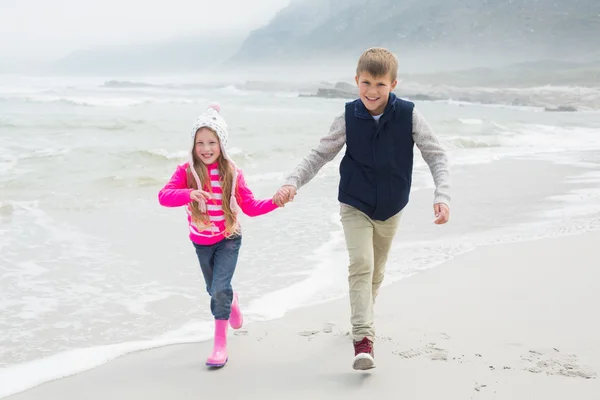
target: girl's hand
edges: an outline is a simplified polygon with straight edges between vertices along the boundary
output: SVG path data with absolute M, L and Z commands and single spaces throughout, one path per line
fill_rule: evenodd
M 282 207 L 287 203 L 293 200 L 296 194 L 296 187 L 289 185 L 284 185 L 279 189 L 273 197 L 273 201 L 277 206 Z
M 211 199 L 211 197 L 209 193 L 205 191 L 201 190 L 195 190 L 191 192 L 190 193 L 190 199 L 194 201 L 199 202 L 203 200 L 207 201 Z

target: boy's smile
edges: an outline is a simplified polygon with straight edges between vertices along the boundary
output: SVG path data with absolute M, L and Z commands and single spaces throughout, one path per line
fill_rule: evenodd
M 397 80 L 392 81 L 392 80 L 389 74 L 378 77 L 373 76 L 367 72 L 362 72 L 355 78 L 359 89 L 359 95 L 361 100 L 371 115 L 379 115 L 383 113 L 388 101 L 390 92 L 396 87 Z

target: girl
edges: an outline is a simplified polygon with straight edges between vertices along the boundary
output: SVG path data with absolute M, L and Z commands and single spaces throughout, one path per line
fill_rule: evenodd
M 228 359 L 226 346 L 228 325 L 235 329 L 241 328 L 243 319 L 239 306 L 237 294 L 233 292 L 231 281 L 236 267 L 242 236 L 239 222 L 237 217 L 239 209 L 249 216 L 259 216 L 270 212 L 279 207 L 271 200 L 255 200 L 253 193 L 247 186 L 242 173 L 228 156 L 227 152 L 228 126 L 219 113 L 220 107 L 213 103 L 205 113 L 198 117 L 191 132 L 192 145 L 189 161 L 178 166 L 171 178 L 158 195 L 159 204 L 166 207 L 186 207 L 190 239 L 194 246 L 206 284 L 206 288 L 211 298 L 210 307 L 215 320 L 214 344 L 212 353 L 205 363 L 209 366 L 220 367 L 224 366 Z

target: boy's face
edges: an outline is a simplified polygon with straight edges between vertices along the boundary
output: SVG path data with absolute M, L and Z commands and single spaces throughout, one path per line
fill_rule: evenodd
M 383 113 L 387 104 L 390 92 L 397 86 L 397 80 L 392 80 L 390 74 L 378 77 L 373 76 L 367 72 L 362 72 L 355 78 L 359 89 L 359 95 L 361 100 L 371 115 L 378 115 Z

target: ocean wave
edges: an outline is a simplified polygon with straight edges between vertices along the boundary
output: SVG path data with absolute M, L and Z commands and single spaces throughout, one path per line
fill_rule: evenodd
M 600 136 L 597 129 L 582 127 L 564 127 L 551 125 L 533 124 L 520 124 L 515 127 L 513 132 L 507 132 L 499 137 L 502 145 L 508 147 L 522 148 L 530 150 L 538 150 L 539 152 L 550 151 L 581 150 L 600 149 Z
M 600 88 L 590 87 L 546 86 L 519 88 L 467 87 L 412 85 L 407 85 L 409 93 L 416 92 L 428 100 L 460 105 L 482 105 L 496 107 L 505 107 L 529 111 L 566 112 L 600 110 Z
M 120 119 L 103 121 L 85 120 L 74 120 L 76 119 L 48 121 L 46 120 L 41 121 L 34 119 L 26 119 L 4 124 L 0 123 L 0 127 L 5 127 L 17 130 L 28 130 L 32 129 L 45 130 L 78 130 L 83 129 L 90 130 L 113 131 L 124 131 L 144 125 L 148 121 L 140 119 L 124 119 Z
M 207 324 L 198 330 L 194 336 L 187 338 L 168 338 L 124 343 L 69 350 L 41 359 L 0 369 L 0 382 L 4 382 L 0 388 L 0 399 L 32 388 L 44 383 L 69 376 L 92 369 L 114 359 L 130 353 L 176 344 L 192 343 L 210 339 L 211 324 Z
M 183 160 L 187 159 L 189 153 L 186 151 L 175 151 L 171 152 L 163 149 L 152 149 L 150 150 L 137 150 L 129 154 L 135 155 L 133 156 L 138 155 L 144 157 L 148 157 L 159 160 L 169 160 L 167 161 L 176 160 Z
M 600 170 L 595 170 L 593 171 L 588 171 L 584 173 L 574 176 L 567 178 L 568 183 L 597 183 L 599 188 L 600 186 Z
M 109 122 L 107 123 L 94 125 L 92 128 L 107 131 L 123 131 L 128 129 L 129 128 L 129 124 L 125 122 L 117 121 L 111 123 Z M 76 126 L 71 125 L 66 127 L 70 128 L 79 128 L 82 126 Z
M 0 382 L 11 382 L 0 387 L 0 398 L 18 393 L 47 382 L 59 379 L 92 369 L 124 355 L 144 350 L 176 344 L 195 343 L 208 340 L 211 336 L 212 322 L 190 322 L 175 330 L 167 332 L 153 339 L 67 350 L 47 357 L 16 365 L 10 365 L 0 370 Z M 313 255 L 319 266 L 312 271 L 303 282 L 286 289 L 268 294 L 261 298 L 251 302 L 245 312 L 247 325 L 257 321 L 273 320 L 280 317 L 288 311 L 301 307 L 315 295 L 319 293 L 319 288 L 325 288 L 332 284 L 338 288 L 340 292 L 345 288 L 338 276 L 344 273 L 342 268 L 338 269 L 331 268 L 328 256 L 330 252 L 343 245 L 343 235 L 338 231 L 341 227 L 336 214 L 332 214 L 331 221 L 339 228 L 331 236 Z M 274 302 L 269 300 L 274 298 L 282 300 Z M 319 297 L 319 301 L 326 300 Z
M 46 158 L 50 158 L 59 157 L 68 154 L 73 150 L 69 147 L 62 147 L 60 148 L 48 148 L 36 149 L 19 156 L 19 160 L 37 159 Z
M 256 80 L 250 81 L 226 81 L 207 83 L 190 82 L 176 83 L 154 82 L 128 81 L 117 81 L 113 80 L 104 82 L 100 87 L 104 89 L 148 89 L 153 90 L 162 89 L 170 91 L 185 91 L 212 90 L 229 92 L 231 94 L 239 94 L 244 95 L 252 93 L 292 93 L 297 97 L 300 92 L 314 90 L 320 86 L 320 82 L 308 82 L 300 83 L 296 82 L 274 81 L 260 81 Z
M 188 158 L 189 152 L 185 150 L 173 151 L 168 151 L 164 149 L 142 149 L 125 153 L 124 156 L 128 158 L 135 157 L 152 158 L 150 159 L 165 161 L 186 161 Z M 249 153 L 245 152 L 239 148 L 234 147 L 229 149 L 228 150 L 228 154 L 234 157 L 247 159 L 251 157 Z
M 109 80 L 111 81 L 106 81 L 100 86 L 106 88 L 139 88 L 168 87 L 168 85 L 161 85 L 151 84 L 143 82 L 133 81 L 121 81 Z
M 66 156 L 74 150 L 70 147 L 47 147 L 34 149 L 20 146 L 0 149 L 0 181 L 10 186 L 9 182 L 26 184 L 19 178 L 28 173 L 41 170 L 46 169 L 56 160 Z
M 179 84 L 167 83 L 152 83 L 129 81 L 107 81 L 102 86 L 103 88 L 124 90 L 131 89 L 146 89 L 146 93 L 155 91 L 172 94 L 174 93 L 185 94 L 209 90 L 217 95 L 241 96 L 258 95 L 262 94 L 271 96 L 275 93 L 278 95 L 286 97 L 297 97 L 298 89 L 293 84 L 285 85 L 277 85 L 271 82 L 221 83 L 208 84 L 196 83 L 183 83 Z
M 462 100 L 455 98 L 448 98 L 450 99 L 435 100 L 434 102 L 438 103 L 442 103 L 452 105 L 460 107 L 471 106 L 478 106 L 491 108 L 510 109 L 522 111 L 533 112 L 543 112 L 544 110 L 543 106 L 535 105 L 532 104 L 528 105 L 517 105 L 508 103 L 504 103 L 501 101 L 492 101 L 488 102 L 478 101 L 473 99 L 467 100 Z
M 7 120 L 0 119 L 0 128 L 14 128 L 18 126 L 14 124 L 14 123 L 6 121 Z
M 218 84 L 210 83 L 212 84 L 194 83 L 152 83 L 137 81 L 130 81 L 124 80 L 122 81 L 110 80 L 105 82 L 99 86 L 103 88 L 122 89 L 139 89 L 150 88 L 173 89 L 179 90 L 184 89 L 211 89 L 224 87 L 227 84 Z
M 81 107 L 112 107 L 117 108 L 153 104 L 201 104 L 205 102 L 203 99 L 194 99 L 175 97 L 107 97 L 101 96 L 95 97 L 83 96 L 79 97 L 34 95 L 31 96 L 0 97 L 0 101 L 10 102 L 19 101 L 28 103 L 51 104 L 60 104 L 68 106 Z
M 580 150 L 600 149 L 600 137 L 596 129 L 583 127 L 560 127 L 551 125 L 531 124 L 519 124 L 505 130 L 498 129 L 490 133 L 485 134 L 448 137 L 442 139 L 449 147 L 463 149 L 504 148 L 511 151 L 516 149 L 521 150 L 523 154 L 529 154 L 542 153 L 551 151 Z M 502 149 L 497 153 L 502 155 Z
M 180 83 L 132 81 L 118 81 L 110 80 L 102 84 L 66 85 L 51 90 L 46 87 L 34 88 L 23 87 L 12 90 L 2 90 L 0 101 L 12 101 L 16 99 L 36 103 L 60 103 L 71 106 L 104 107 L 123 107 L 147 104 L 204 104 L 208 99 L 198 99 L 198 95 L 205 96 L 207 91 L 216 96 L 223 95 L 238 97 L 255 96 L 270 96 L 297 97 L 304 92 L 314 92 L 329 85 L 320 82 L 246 81 L 226 81 L 211 83 L 186 82 Z M 481 105 L 541 111 L 554 111 L 563 112 L 600 110 L 600 87 L 566 86 L 498 87 L 435 85 L 407 82 L 403 84 L 402 96 L 419 101 L 435 101 L 461 105 Z M 356 94 L 352 92 L 343 96 L 354 98 Z
M 501 147 L 496 138 L 484 138 L 478 139 L 462 137 L 460 138 L 452 139 L 448 142 L 452 147 L 468 149 L 485 148 L 492 148 Z
M 0 172 L 9 172 L 21 161 L 26 160 L 43 159 L 59 157 L 69 154 L 73 149 L 69 147 L 62 147 L 56 148 L 49 147 L 45 148 L 32 149 L 22 148 L 5 149 L 7 151 L 0 154 Z
M 130 177 L 119 175 L 110 175 L 95 180 L 94 183 L 101 186 L 118 187 L 153 187 L 162 186 L 166 182 L 165 178 L 154 177 L 150 176 L 138 176 Z
M 13 154 L 8 152 L 6 149 L 0 149 L 0 150 L 4 150 L 0 154 L 0 176 L 5 173 L 11 172 L 18 163 L 19 158 Z

